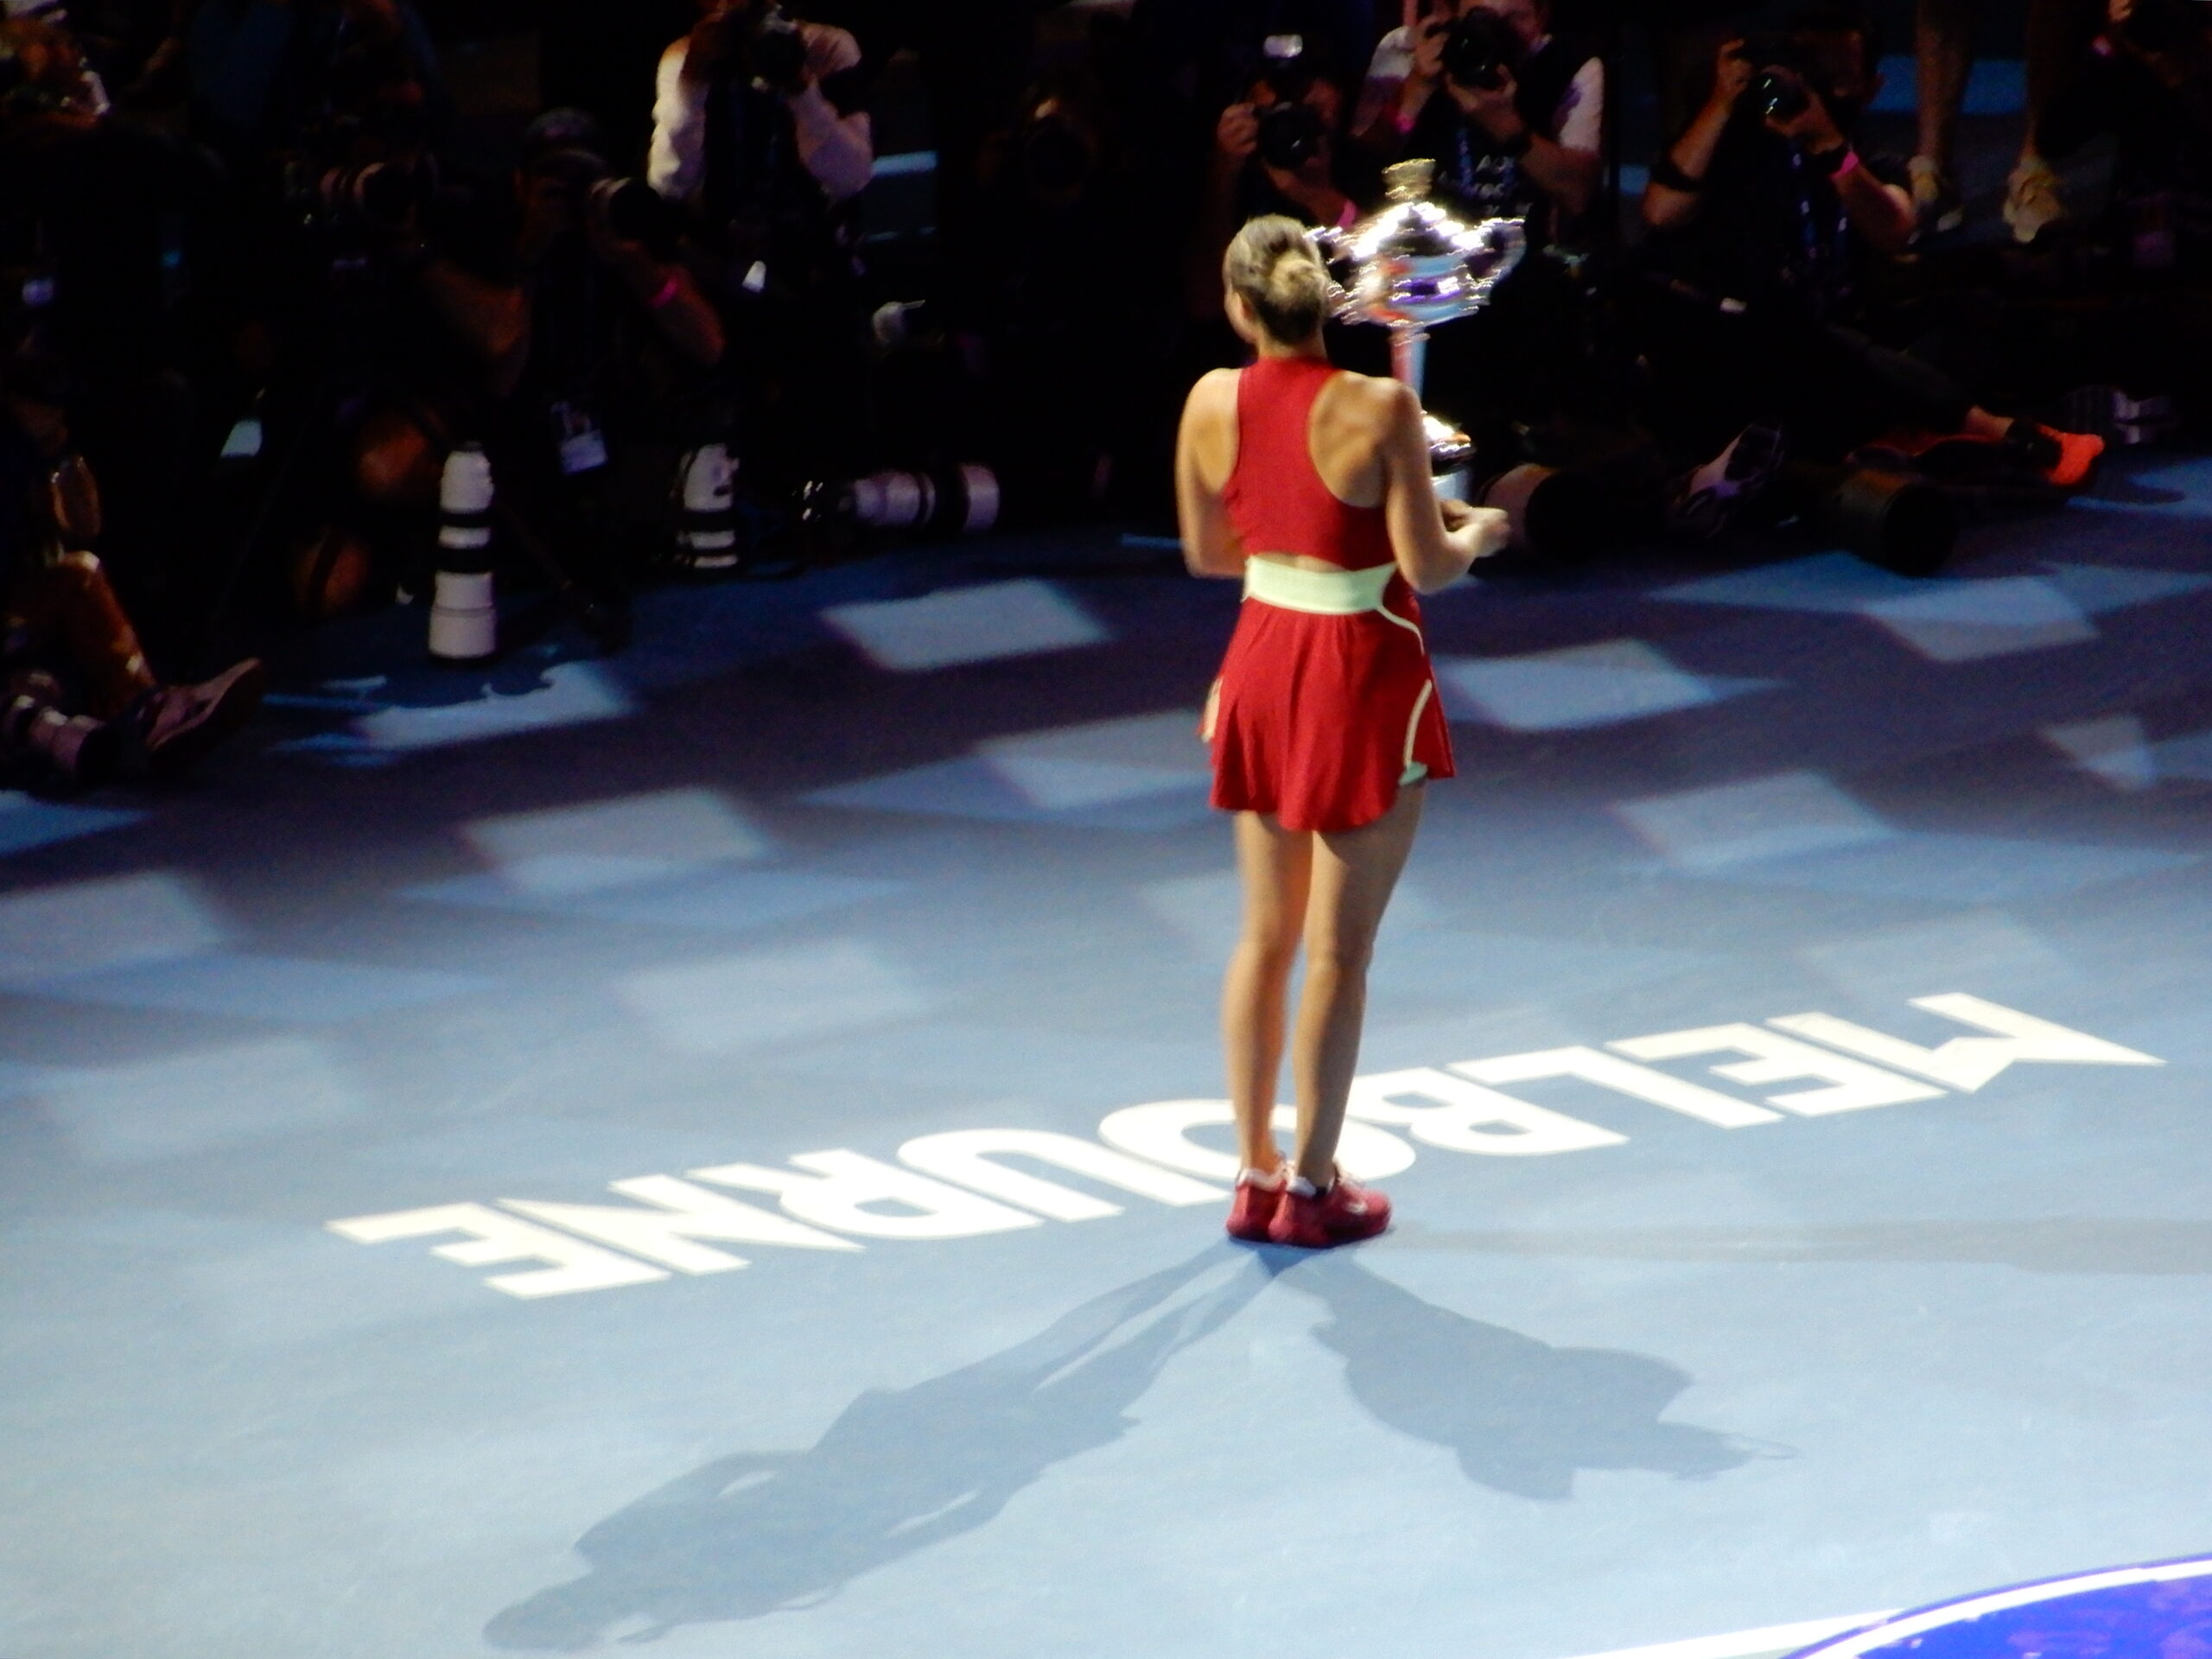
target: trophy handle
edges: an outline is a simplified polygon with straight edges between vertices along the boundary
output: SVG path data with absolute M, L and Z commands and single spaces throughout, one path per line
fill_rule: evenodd
M 1357 321 L 1360 303 L 1339 274 L 1338 266 L 1348 264 L 1352 257 L 1352 237 L 1346 229 L 1332 227 L 1310 228 L 1306 234 L 1314 248 L 1327 279 L 1327 297 L 1332 316 L 1338 321 Z
M 1526 222 L 1516 217 L 1483 219 L 1471 227 L 1462 243 L 1472 282 L 1471 298 L 1475 308 L 1487 305 L 1497 286 L 1518 266 L 1526 253 Z

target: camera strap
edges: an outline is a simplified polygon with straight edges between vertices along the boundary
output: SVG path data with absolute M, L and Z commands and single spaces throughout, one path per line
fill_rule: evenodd
M 1838 198 L 1832 224 L 1822 226 L 1818 200 L 1820 185 L 1827 177 L 1810 164 L 1804 153 L 1793 145 L 1789 150 L 1789 162 L 1807 280 L 1807 300 L 1817 314 L 1825 315 L 1832 302 L 1846 301 L 1849 294 L 1849 218 Z

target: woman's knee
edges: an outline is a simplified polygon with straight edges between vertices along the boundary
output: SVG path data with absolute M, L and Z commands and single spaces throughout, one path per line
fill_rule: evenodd
M 1241 936 L 1238 949 L 1254 966 L 1268 974 L 1287 974 L 1295 960 L 1300 942 L 1296 928 L 1263 923 L 1248 925 Z
M 1336 937 L 1324 939 L 1306 940 L 1306 970 L 1309 980 L 1325 975 L 1341 980 L 1363 979 L 1373 957 L 1373 940 Z

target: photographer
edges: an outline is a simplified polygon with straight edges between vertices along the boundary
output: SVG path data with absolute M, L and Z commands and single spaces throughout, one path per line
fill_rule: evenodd
M 111 115 L 71 36 L 46 24 L 20 21 L 0 25 L 0 257 L 25 308 L 13 321 L 56 364 L 73 428 L 108 486 L 109 544 L 124 592 L 166 625 L 190 575 L 178 558 L 177 512 L 204 434 L 197 381 L 224 337 L 236 244 L 227 182 L 199 151 Z
M 1216 125 L 1199 214 L 1191 246 L 1186 283 L 1189 315 L 1199 321 L 1224 320 L 1220 263 L 1238 227 L 1253 218 L 1278 214 L 1312 226 L 1349 226 L 1357 217 L 1358 181 L 1345 163 L 1340 144 L 1346 100 L 1342 88 L 1299 35 L 1268 36 L 1263 47 L 1263 69 L 1243 98 L 1223 111 Z
M 859 106 L 860 47 L 847 30 L 795 19 L 773 0 L 709 0 L 699 25 L 662 57 L 647 180 L 658 194 L 689 207 L 717 270 L 713 292 L 729 328 L 729 382 L 742 397 L 739 432 L 750 474 L 778 493 L 846 471 L 858 461 L 867 404 L 861 299 L 846 209 L 872 175 L 870 118 Z
M 684 262 L 681 212 L 639 181 L 613 177 L 596 121 L 579 110 L 551 110 L 526 133 L 516 185 L 518 225 L 515 252 L 527 321 L 519 359 L 486 436 L 503 487 L 560 550 L 572 572 L 609 560 L 663 499 L 707 382 L 726 346 L 721 321 Z
M 671 45 L 660 60 L 648 181 L 664 196 L 697 206 L 710 219 L 810 207 L 825 226 L 831 209 L 857 196 L 872 175 L 873 152 L 869 118 L 859 106 L 860 46 L 844 29 L 793 19 L 773 0 L 702 0 L 706 14 L 690 35 Z
M 1439 0 L 1435 9 L 1415 28 L 1394 29 L 1376 48 L 1352 127 L 1362 146 L 1379 162 L 1427 156 L 1437 162 L 1437 191 L 1473 217 L 1525 217 L 1535 249 L 1568 236 L 1588 211 L 1602 181 L 1605 87 L 1602 61 L 1551 33 L 1551 0 Z
M 480 438 L 491 453 L 499 486 L 575 574 L 607 563 L 620 538 L 610 518 L 616 473 L 629 485 L 651 473 L 647 494 L 664 495 L 684 420 L 725 348 L 723 325 L 683 259 L 681 212 L 639 181 L 612 177 L 596 122 L 580 111 L 556 110 L 537 119 L 525 135 L 510 211 L 493 200 L 463 200 L 478 234 L 455 251 L 443 201 L 422 226 L 404 233 L 399 263 L 437 323 L 442 359 L 401 378 L 365 426 L 359 474 L 369 499 L 385 506 L 423 509 L 434 497 L 444 450 L 460 435 Z
M 1740 279 L 1827 284 L 1838 292 L 1809 296 L 1816 305 L 1837 302 L 1849 270 L 1802 269 L 1802 261 L 1780 251 L 1785 240 L 1802 245 L 1804 260 L 1864 264 L 1867 255 L 1894 255 L 1907 248 L 1916 226 L 1911 197 L 1897 168 L 1883 159 L 1868 162 L 1851 147 L 1848 134 L 1878 86 L 1878 47 L 1868 24 L 1847 9 L 1810 11 L 1788 37 L 1726 42 L 1715 60 L 1711 92 L 1689 125 L 1653 167 L 1643 216 L 1655 232 L 1680 232 L 1703 220 L 1703 241 L 1732 244 Z M 1808 213 L 1821 227 L 1817 238 L 1800 230 Z
M 167 684 L 154 673 L 138 632 L 92 547 L 102 538 L 102 501 L 92 470 L 75 449 L 60 388 L 60 366 L 27 344 L 0 361 L 0 763 L 40 781 L 92 788 L 111 776 L 130 749 L 157 776 L 176 776 L 250 716 L 260 701 L 265 677 L 259 661 L 249 658 L 198 686 Z
M 426 143 L 444 137 L 453 116 L 427 29 L 410 0 L 203 0 L 184 35 L 184 53 L 192 94 L 195 132 L 240 168 L 278 151 L 304 149 L 336 161 L 364 119 L 406 124 Z
M 1728 41 L 1715 60 L 1713 87 L 1695 118 L 1654 165 L 1642 213 L 1649 226 L 1643 343 L 1661 410 L 1656 424 L 1681 453 L 1710 454 L 1741 428 L 1762 429 L 1756 449 L 1772 459 L 1777 430 L 1793 455 L 1830 462 L 1886 434 L 1966 437 L 2017 450 L 2018 470 L 2062 488 L 2081 483 L 2101 447 L 2095 441 L 2005 419 L 1975 406 L 1967 388 L 1923 359 L 1877 344 L 1863 331 L 1873 315 L 1869 289 L 1914 235 L 1915 214 L 1903 167 L 1859 155 L 1849 136 L 1878 85 L 1879 42 L 1864 14 L 1847 4 L 1809 7 L 1786 35 Z M 1752 453 L 1738 442 L 1694 476 L 1691 496 L 1751 493 L 1761 480 L 1726 464 Z

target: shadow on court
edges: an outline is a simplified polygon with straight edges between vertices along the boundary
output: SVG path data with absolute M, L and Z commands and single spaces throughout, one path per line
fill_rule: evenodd
M 1528 1231 L 1408 1230 L 1400 1247 L 1523 1256 L 1721 1262 L 1942 1262 L 2007 1266 L 2034 1274 L 2192 1275 L 2212 1274 L 2212 1224 L 2184 1220 L 2050 1217 L 2008 1221 L 1899 1221 L 1827 1227 L 1702 1227 Z
M 499 1649 L 572 1651 L 596 1645 L 613 1633 L 643 1641 L 686 1624 L 746 1619 L 830 1599 L 854 1578 L 989 1522 L 1015 1495 L 1060 1462 L 1119 1440 L 1135 1423 L 1128 1413 L 1173 1356 L 1211 1335 L 1278 1277 L 1326 1306 L 1319 1341 L 1344 1357 L 1348 1381 L 1359 1402 L 1388 1427 L 1453 1451 L 1470 1479 L 1524 1497 L 1567 1498 L 1577 1469 L 1644 1469 L 1689 1478 L 1720 1473 L 1756 1454 L 1726 1435 L 1657 1420 L 1690 1378 L 1662 1361 L 1625 1352 L 1558 1348 L 1428 1304 L 1345 1259 L 1211 1247 L 1183 1263 L 1090 1300 L 1022 1344 L 912 1388 L 861 1395 L 808 1451 L 736 1453 L 671 1483 L 594 1527 L 576 1545 L 591 1572 L 515 1604 L 489 1622 L 486 1639 Z
M 1321 1299 L 1331 1315 L 1315 1332 L 1321 1344 L 1344 1356 L 1347 1383 L 1360 1403 L 1385 1426 L 1452 1451 L 1469 1479 L 1494 1490 L 1535 1499 L 1568 1499 L 1579 1470 L 1639 1470 L 1688 1479 L 1710 1478 L 1777 1452 L 1713 1430 L 1661 1421 L 1661 1415 L 1693 1378 L 1663 1360 L 1626 1351 L 1560 1347 L 1433 1306 L 1370 1272 L 1349 1255 L 1329 1255 L 1300 1261 L 1283 1273 L 1285 1281 Z
M 860 1395 L 808 1451 L 745 1453 L 721 1459 L 664 1486 L 591 1529 L 576 1547 L 593 1569 L 586 1577 L 545 1590 L 495 1616 L 485 1633 L 494 1647 L 573 1651 L 597 1644 L 614 1627 L 648 1620 L 630 1639 L 647 1639 L 683 1624 L 749 1618 L 830 1599 L 855 1577 L 987 1523 L 1017 1494 L 1058 1462 L 1118 1440 L 1134 1424 L 1128 1414 L 1172 1357 L 1217 1328 L 1264 1288 L 1268 1275 L 1224 1246 L 1211 1246 L 1187 1262 L 1086 1302 L 1026 1343 L 909 1389 Z M 1227 1264 L 1235 1276 L 1202 1293 L 1178 1295 Z

